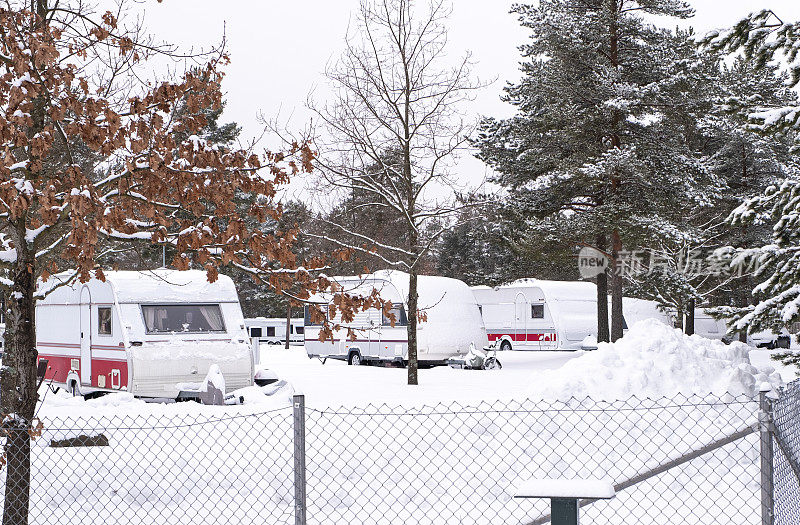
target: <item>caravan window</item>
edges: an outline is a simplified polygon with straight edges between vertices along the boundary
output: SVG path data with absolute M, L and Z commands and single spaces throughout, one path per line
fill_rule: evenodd
M 405 326 L 408 324 L 406 314 L 403 305 L 395 305 L 393 304 L 390 311 L 394 316 L 394 326 Z M 382 312 L 382 326 L 391 326 L 391 318 Z
M 201 305 L 145 305 L 141 306 L 147 333 L 184 332 L 196 333 L 213 332 L 225 332 L 225 326 L 219 304 Z
M 544 304 L 531 304 L 531 319 L 544 319 Z
M 271 327 L 267 327 L 267 337 L 274 337 L 275 335 L 275 327 L 273 326 L 269 326 Z
M 296 326 L 295 329 L 295 333 L 299 335 L 300 334 L 304 334 L 304 327 L 302 326 Z
M 251 327 L 250 330 L 250 337 L 258 337 L 258 338 L 262 337 L 262 328 L 260 327 Z
M 112 335 L 112 322 L 111 307 L 97 307 L 97 317 L 98 335 Z
M 305 326 L 321 326 L 322 322 L 315 322 L 317 321 L 312 322 L 311 317 L 312 310 L 310 306 L 306 305 L 304 308 Z M 327 319 L 327 305 L 318 305 L 322 315 Z

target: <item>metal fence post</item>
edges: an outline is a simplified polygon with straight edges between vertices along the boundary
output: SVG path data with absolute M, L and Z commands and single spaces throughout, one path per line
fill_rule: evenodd
M 773 451 L 772 434 L 773 426 L 771 401 L 767 396 L 769 389 L 762 386 L 759 395 L 759 408 L 760 450 L 761 490 L 761 525 L 774 525 L 773 463 Z
M 305 412 L 304 395 L 293 395 L 293 409 L 294 415 L 293 419 L 294 437 L 294 477 L 295 499 L 295 525 L 306 525 L 306 472 L 305 449 Z

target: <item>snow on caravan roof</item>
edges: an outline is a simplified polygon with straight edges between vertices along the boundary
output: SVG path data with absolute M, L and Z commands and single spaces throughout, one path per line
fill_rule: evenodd
M 107 281 L 113 285 L 119 303 L 188 302 L 238 302 L 238 297 L 234 283 L 229 277 L 222 275 L 213 283 L 209 283 L 206 272 L 201 270 L 189 270 L 183 271 L 167 269 L 157 269 L 144 271 L 115 271 L 103 272 Z
M 433 307 L 445 294 L 453 298 L 457 297 L 461 300 L 466 300 L 471 303 L 475 303 L 469 287 L 462 281 L 447 277 L 419 275 L 418 280 L 418 288 L 420 297 L 419 304 L 420 309 Z M 409 285 L 409 273 L 393 270 L 380 270 L 370 274 L 347 276 L 331 277 L 332 280 L 338 283 L 355 283 L 359 285 L 349 289 L 345 286 L 345 292 L 356 293 L 362 291 L 369 294 L 374 286 L 381 294 L 382 288 L 376 285 L 375 281 L 385 281 L 391 284 L 405 302 L 408 295 Z M 384 299 L 397 300 L 387 295 Z
M 540 288 L 548 301 L 567 300 L 592 300 L 596 301 L 596 287 L 594 283 L 583 281 L 571 281 L 543 280 L 531 278 L 521 279 L 494 288 L 486 286 L 475 286 L 471 288 L 475 290 L 509 289 L 520 288 Z

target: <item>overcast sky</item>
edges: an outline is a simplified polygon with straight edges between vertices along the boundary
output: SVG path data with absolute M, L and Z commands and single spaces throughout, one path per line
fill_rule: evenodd
M 217 0 L 145 0 L 144 5 L 147 26 L 155 36 L 171 42 L 185 45 L 208 46 L 220 40 L 225 32 L 232 61 L 223 86 L 227 94 L 227 105 L 223 120 L 236 120 L 243 128 L 243 139 L 255 136 L 262 132 L 257 115 L 262 114 L 271 119 L 280 115 L 284 122 L 291 116 L 291 125 L 302 128 L 309 116 L 302 108 L 309 92 L 316 87 L 315 98 L 324 98 L 324 80 L 322 74 L 328 62 L 335 60 L 342 48 L 349 21 L 359 0 L 230 0 L 224 3 Z M 516 47 L 528 37 L 527 32 L 508 11 L 513 2 L 509 0 L 454 0 L 449 32 L 449 52 L 455 58 L 470 50 L 475 62 L 474 74 L 482 80 L 498 79 L 481 92 L 469 109 L 475 116 L 488 115 L 503 117 L 511 114 L 511 108 L 499 100 L 505 81 L 517 79 L 519 54 Z M 728 27 L 751 11 L 770 7 L 786 21 L 800 20 L 800 0 L 753 1 L 743 0 L 695 0 L 696 17 L 679 24 L 694 27 L 700 35 L 714 28 Z M 461 160 L 458 168 L 468 180 L 481 180 L 486 172 L 481 162 L 471 158 Z

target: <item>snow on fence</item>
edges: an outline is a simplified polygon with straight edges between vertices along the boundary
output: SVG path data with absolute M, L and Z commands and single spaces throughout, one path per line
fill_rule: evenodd
M 800 381 L 789 384 L 769 412 L 770 402 L 744 396 L 685 396 L 605 402 L 586 399 L 564 402 L 506 401 L 467 406 L 456 403 L 412 408 L 387 405 L 323 410 L 304 406 L 302 396 L 295 396 L 294 405 L 265 412 L 207 415 L 70 418 L 46 418 L 41 436 L 33 443 L 31 524 L 104 523 L 172 523 L 399 524 L 529 524 L 550 522 L 548 501 L 513 499 L 515 488 L 529 478 L 612 478 L 618 495 L 613 500 L 581 500 L 586 523 L 797 524 L 800 517 L 796 461 L 800 453 Z M 774 461 L 763 462 L 766 452 L 759 434 L 764 431 L 774 447 Z M 762 478 L 774 486 L 774 511 L 771 490 L 762 494 Z M 53 446 L 91 444 L 100 446 Z

